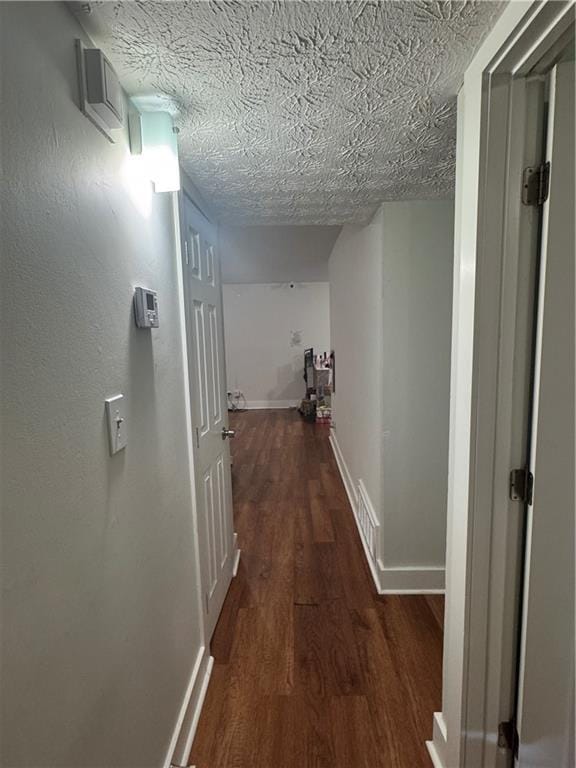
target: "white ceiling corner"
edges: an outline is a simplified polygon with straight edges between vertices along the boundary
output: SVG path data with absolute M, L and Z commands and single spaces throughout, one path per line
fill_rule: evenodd
M 93 3 L 86 27 L 99 30 L 98 41 L 106 51 L 131 94 L 163 93 L 178 109 L 179 142 L 182 164 L 220 219 L 229 224 L 336 224 L 367 221 L 381 201 L 450 197 L 453 193 L 455 146 L 455 98 L 465 68 L 505 4 L 501 2 L 441 0 L 339 0 L 214 0 L 179 2 L 134 1 Z

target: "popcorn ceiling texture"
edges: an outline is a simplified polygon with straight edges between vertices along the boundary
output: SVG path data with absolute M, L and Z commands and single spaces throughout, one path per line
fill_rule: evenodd
M 181 162 L 221 220 L 231 224 L 336 224 L 367 221 L 382 201 L 449 197 L 453 195 L 455 148 L 455 99 L 465 68 L 506 3 L 497 2 L 444 2 L 355 0 L 351 2 L 257 1 L 224 0 L 207 2 L 108 2 L 92 5 L 92 17 L 106 33 L 100 40 L 131 94 L 163 94 L 176 106 Z

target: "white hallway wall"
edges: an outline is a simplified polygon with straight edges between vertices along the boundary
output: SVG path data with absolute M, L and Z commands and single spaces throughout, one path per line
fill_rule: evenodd
M 248 284 L 227 284 L 223 285 L 224 317 L 228 390 L 242 390 L 250 407 L 288 407 L 296 404 L 303 396 L 306 387 L 302 377 L 304 349 L 311 346 L 318 352 L 330 352 L 329 313 L 329 284 L 325 282 L 302 282 L 290 287 L 290 283 Z M 293 331 L 299 332 L 300 342 L 294 344 Z
M 345 227 L 330 258 L 331 330 L 336 357 L 336 390 L 334 398 L 335 439 L 348 473 L 353 495 L 359 478 L 363 480 L 379 525 L 372 560 L 373 569 L 382 591 L 439 589 L 443 588 L 446 528 L 446 513 L 453 236 L 453 203 L 449 201 L 413 201 L 384 204 L 368 227 Z
M 445 563 L 447 471 L 448 460 L 450 354 L 454 208 L 453 201 L 391 202 L 384 206 L 383 331 L 383 457 L 383 488 L 382 507 L 384 518 L 382 552 L 385 568 L 420 567 L 443 568 Z
M 381 510 L 382 462 L 381 425 L 382 413 L 382 317 L 383 220 L 381 209 L 367 226 L 348 225 L 343 228 L 330 257 L 329 266 L 330 288 L 330 323 L 331 339 L 335 355 L 335 391 L 333 397 L 333 419 L 338 443 L 351 478 L 350 486 L 354 495 L 358 479 L 363 480 L 374 509 Z
M 219 226 L 219 244 L 222 262 L 222 279 L 224 283 L 281 283 L 294 281 L 307 282 L 326 282 L 328 278 L 328 258 L 341 229 L 339 226 L 323 226 L 319 225 L 299 226 Z
M 5 182 L 2 186 L 2 576 L 3 598 L 2 675 L 2 766 L 163 766 L 191 673 L 204 644 L 192 516 L 176 259 L 170 196 L 152 194 L 149 184 L 135 173 L 123 132 L 114 146 L 78 111 L 74 40 L 84 35 L 63 3 L 2 3 L 2 159 Z M 103 398 L 121 392 L 127 396 L 128 447 L 115 457 L 109 457 Z M 132 290 L 139 283 L 159 290 L 161 325 L 151 332 L 135 329 L 132 312 Z

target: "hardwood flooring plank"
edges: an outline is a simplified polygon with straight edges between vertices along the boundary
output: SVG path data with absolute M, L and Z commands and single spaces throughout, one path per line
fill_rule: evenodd
M 296 689 L 321 697 L 358 694 L 364 691 L 364 683 L 349 614 L 343 600 L 332 600 L 317 606 L 294 606 L 296 670 Z
M 312 535 L 312 526 L 308 510 L 304 508 L 299 508 L 296 513 L 295 528 L 294 571 L 294 592 L 293 601 L 295 605 L 318 605 L 324 597 L 323 583 Z
M 368 700 L 365 696 L 333 697 L 329 703 L 329 708 L 335 757 L 335 768 L 391 768 L 378 746 L 375 737 Z
M 335 537 L 330 510 L 322 497 L 310 496 L 310 512 L 312 523 L 312 528 L 314 541 L 318 543 L 325 542 L 335 542 Z
M 378 741 L 382 754 L 386 757 L 386 768 L 403 768 L 410 765 L 420 766 L 427 757 L 423 738 L 419 738 L 418 726 L 406 691 L 402 669 L 403 659 L 389 643 L 382 629 L 378 612 L 375 608 L 351 611 L 354 633 L 365 681 L 371 721 L 374 731 L 378 736 Z
M 230 655 L 230 664 L 237 678 L 248 687 L 264 696 L 275 695 L 289 695 L 294 687 L 294 618 L 292 606 L 270 605 L 253 608 L 243 608 L 239 609 L 234 639 Z
M 377 606 L 380 623 L 393 652 L 401 676 L 403 688 L 409 701 L 418 729 L 431 736 L 431 722 L 429 712 L 441 710 L 442 633 L 434 616 L 428 606 L 424 595 L 406 595 L 381 597 Z M 407 638 L 411 639 L 409 643 L 405 643 Z
M 237 578 L 233 579 L 221 613 L 218 620 L 211 643 L 211 651 L 216 663 L 225 664 L 229 662 L 230 654 L 236 629 L 239 610 L 244 601 L 244 595 L 247 585 L 246 567 L 244 562 L 240 562 Z
M 425 598 L 429 608 L 435 617 L 441 630 L 443 631 L 444 625 L 444 615 L 445 603 L 443 595 L 427 595 Z

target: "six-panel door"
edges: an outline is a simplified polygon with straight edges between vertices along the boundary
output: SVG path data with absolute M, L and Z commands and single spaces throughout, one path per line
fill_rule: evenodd
M 200 553 L 208 635 L 212 634 L 231 580 L 234 554 L 230 459 L 228 440 L 223 438 L 223 430 L 227 429 L 227 407 L 225 381 L 221 286 L 215 229 L 198 210 L 187 195 L 183 194 L 181 210 L 182 250 L 186 311 L 187 338 L 194 452 L 194 466 L 200 545 Z

